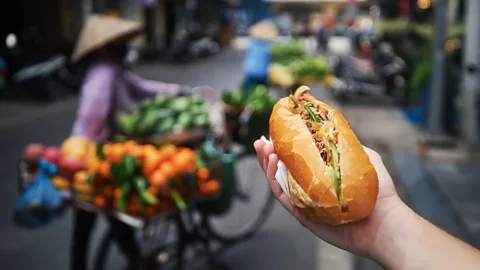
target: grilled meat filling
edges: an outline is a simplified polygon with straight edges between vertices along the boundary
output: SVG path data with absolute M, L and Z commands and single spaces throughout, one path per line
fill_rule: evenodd
M 300 93 L 302 94 L 290 95 L 292 103 L 291 109 L 293 113 L 299 115 L 305 123 L 312 135 L 315 144 L 318 149 L 325 164 L 327 173 L 331 176 L 333 190 L 337 196 L 340 204 L 342 204 L 341 191 L 341 178 L 339 165 L 340 159 L 337 147 L 337 137 L 338 131 L 336 131 L 333 119 L 332 112 L 321 108 L 318 104 L 314 105 L 315 98 L 307 93 Z M 349 211 L 347 206 L 342 207 L 342 211 Z

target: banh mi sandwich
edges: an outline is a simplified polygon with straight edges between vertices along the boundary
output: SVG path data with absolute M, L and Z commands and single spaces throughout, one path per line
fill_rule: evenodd
M 276 153 L 288 170 L 288 184 L 291 202 L 310 218 L 316 221 L 335 225 L 358 221 L 368 216 L 374 207 L 378 193 L 378 181 L 377 174 L 364 149 L 342 114 L 320 101 L 307 92 L 309 88 L 303 85 L 292 95 L 280 99 L 274 107 L 270 119 L 270 134 Z

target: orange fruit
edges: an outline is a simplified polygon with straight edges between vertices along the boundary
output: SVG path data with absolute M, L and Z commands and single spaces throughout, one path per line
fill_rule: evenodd
M 211 188 L 212 192 L 215 192 L 219 190 L 220 186 L 219 182 L 216 180 L 211 180 L 207 183 L 209 183 L 209 187 Z
M 147 176 L 154 172 L 159 166 L 161 164 L 162 158 L 162 157 L 157 154 L 159 153 L 157 153 L 147 156 L 145 156 L 144 159 L 142 166 L 142 172 L 144 176 Z
M 178 170 L 178 171 L 183 173 L 191 171 L 195 168 L 195 157 L 194 152 L 186 148 L 184 148 L 185 150 L 180 151 L 172 158 L 172 162 Z
M 74 174 L 74 181 L 77 183 L 86 183 L 88 179 L 89 175 L 89 173 L 87 171 L 83 170 L 81 171 L 79 171 Z
M 149 180 L 152 185 L 157 187 L 161 187 L 167 184 L 168 183 L 168 179 L 162 171 L 158 170 L 156 170 L 150 175 Z
M 149 144 L 148 144 L 147 145 L 143 145 L 143 148 L 144 152 L 155 152 L 159 150 L 153 145 Z
M 99 171 L 100 163 L 101 162 L 99 158 L 95 156 L 89 159 L 87 164 L 88 172 L 91 173 L 97 173 Z
M 124 142 L 123 146 L 124 146 L 126 153 L 131 153 L 131 152 L 137 144 L 134 140 L 129 140 L 125 142 Z
M 87 158 L 91 158 L 96 157 L 97 153 L 97 145 L 93 143 L 91 143 L 89 147 L 88 154 L 87 153 Z
M 115 188 L 114 192 L 114 196 L 115 198 L 119 198 L 122 197 L 122 192 L 120 188 Z
M 100 162 L 98 171 L 99 175 L 103 178 L 107 178 L 107 179 L 111 177 L 111 171 L 110 173 L 111 164 L 106 160 Z
M 112 144 L 104 144 L 102 149 L 105 156 L 106 158 L 107 156 L 107 158 L 111 156 L 112 152 Z
M 108 156 L 106 155 L 108 161 L 112 163 L 115 163 L 120 161 L 126 153 L 125 148 L 123 145 L 119 144 L 113 144 L 112 146 L 111 144 L 111 149 L 109 154 Z
M 87 137 L 81 136 L 72 136 L 67 139 L 62 143 L 61 148 L 62 153 L 66 156 L 73 157 L 81 159 L 85 158 L 88 154 L 90 149 L 91 142 L 89 141 Z
M 200 168 L 199 170 L 198 168 L 197 174 L 197 178 L 198 176 L 199 180 L 203 181 L 208 180 L 208 179 L 210 176 L 209 170 L 206 168 Z
M 165 155 L 167 158 L 171 158 L 177 153 L 177 149 L 174 145 L 170 144 L 169 145 L 163 146 L 160 150 L 164 156 Z
M 201 184 L 200 188 L 200 192 L 203 193 L 214 193 L 218 191 L 220 186 L 219 182 L 216 180 L 208 180 L 210 181 Z
M 136 145 L 134 146 L 133 146 L 130 152 L 131 155 L 137 158 L 137 160 L 142 161 L 143 161 L 144 155 L 144 147 L 141 145 Z
M 104 197 L 100 196 L 96 196 L 94 199 L 94 205 L 100 208 L 101 208 L 105 207 L 106 203 L 106 201 Z
M 192 149 L 188 148 L 183 148 L 179 150 L 178 153 L 180 153 L 190 160 L 195 160 L 195 153 Z
M 162 171 L 167 178 L 171 178 L 175 176 L 176 176 L 177 172 L 172 163 L 168 161 L 164 162 L 160 165 L 159 170 Z

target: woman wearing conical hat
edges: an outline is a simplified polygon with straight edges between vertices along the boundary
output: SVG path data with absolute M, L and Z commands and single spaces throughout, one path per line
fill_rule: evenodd
M 277 27 L 272 23 L 268 21 L 262 21 L 252 26 L 249 30 L 250 40 L 250 44 L 245 53 L 244 62 L 244 87 L 246 91 L 250 91 L 257 85 L 261 84 L 265 85 L 267 83 L 268 73 L 268 68 L 270 64 L 270 55 L 271 42 L 277 38 L 279 34 Z
M 180 85 L 147 80 L 141 78 L 126 70 L 122 64 L 127 51 L 127 43 L 141 33 L 142 25 L 138 22 L 100 15 L 90 15 L 86 21 L 81 32 L 72 56 L 72 63 L 80 63 L 87 66 L 87 73 L 81 89 L 80 104 L 77 113 L 77 117 L 73 127 L 72 135 L 80 135 L 88 137 L 91 141 L 103 141 L 111 139 L 112 134 L 120 132 L 112 118 L 116 111 L 128 110 L 132 105 L 143 99 L 160 94 L 171 95 L 178 95 L 181 89 Z M 78 210 L 75 216 L 71 269 L 85 270 L 89 237 L 95 221 L 96 214 Z M 126 225 L 114 219 L 109 219 L 113 233 L 122 252 L 127 258 L 131 269 L 138 269 L 138 263 L 140 259 L 140 255 L 135 243 L 133 229 Z

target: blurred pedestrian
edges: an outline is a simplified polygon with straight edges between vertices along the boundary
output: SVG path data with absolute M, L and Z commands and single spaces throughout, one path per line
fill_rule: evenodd
M 297 38 L 298 37 L 307 37 L 309 34 L 309 30 L 306 23 L 302 21 L 297 21 L 294 26 L 294 32 Z
M 326 52 L 328 47 L 328 41 L 331 36 L 334 35 L 335 27 L 336 22 L 334 17 L 328 15 L 324 17 L 323 23 L 318 32 L 317 33 L 317 38 L 319 46 L 322 50 Z
M 244 64 L 244 89 L 248 92 L 252 90 L 257 85 L 266 85 L 268 78 L 268 70 L 271 59 L 271 44 L 279 35 L 278 29 L 276 27 L 273 23 L 267 21 L 263 21 L 254 25 L 249 29 L 250 39 L 250 44 L 245 53 Z
M 180 85 L 153 81 L 143 79 L 125 69 L 123 62 L 128 50 L 128 42 L 140 34 L 143 28 L 141 24 L 137 22 L 99 15 L 90 15 L 83 27 L 72 56 L 72 62 L 86 66 L 87 72 L 81 91 L 80 103 L 73 129 L 72 135 L 80 135 L 88 137 L 92 141 L 102 142 L 111 140 L 113 135 L 120 133 L 113 119 L 115 112 L 127 110 L 134 104 L 145 98 L 154 96 L 158 94 L 177 95 L 181 89 Z M 76 209 L 73 233 L 71 265 L 71 270 L 87 270 L 87 256 L 89 240 L 96 218 L 96 213 Z M 134 231 L 131 227 L 112 217 L 108 217 L 109 224 L 113 235 L 121 251 L 127 259 L 129 269 L 139 269 L 141 255 L 134 238 Z

